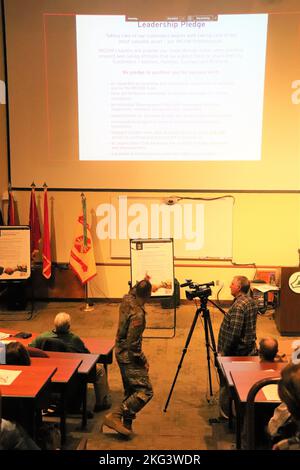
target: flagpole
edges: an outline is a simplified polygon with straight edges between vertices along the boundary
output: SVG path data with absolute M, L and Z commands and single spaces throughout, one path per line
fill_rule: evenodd
M 93 304 L 89 302 L 88 297 L 88 281 L 85 285 L 85 305 L 86 306 L 82 307 L 82 311 L 89 312 L 94 310 L 94 308 Z
M 81 193 L 82 206 L 83 214 L 83 241 L 85 248 L 87 245 L 87 225 L 86 204 L 86 199 L 84 193 Z M 88 280 L 85 284 L 85 305 L 82 309 L 83 311 L 88 312 L 93 311 L 94 309 L 94 305 L 89 302 L 88 295 Z

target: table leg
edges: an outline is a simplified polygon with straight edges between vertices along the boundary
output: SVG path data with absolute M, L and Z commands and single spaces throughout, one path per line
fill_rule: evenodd
M 87 424 L 87 389 L 88 379 L 85 379 L 84 384 L 83 396 L 82 403 L 82 420 L 81 429 L 85 429 Z

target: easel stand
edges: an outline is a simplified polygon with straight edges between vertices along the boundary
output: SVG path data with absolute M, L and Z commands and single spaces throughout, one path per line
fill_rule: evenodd
M 0 321 L 27 321 L 32 319 L 34 314 L 35 306 L 34 290 L 33 281 L 32 277 L 22 281 L 10 281 L 2 292 L 0 292 L 0 298 L 4 293 L 8 296 L 7 301 L 7 312 L 1 311 L 0 316 Z M 28 282 L 30 287 L 30 298 L 29 298 L 31 305 L 30 310 L 26 312 L 27 299 L 27 288 Z M 20 318 L 18 313 L 26 314 L 28 318 Z M 12 311 L 18 316 L 16 317 L 12 315 Z M 21 292 L 22 293 L 18 293 L 18 287 Z
M 212 398 L 213 394 L 212 385 L 211 368 L 210 361 L 210 354 L 212 350 L 214 357 L 214 363 L 215 367 L 218 367 L 216 357 L 217 359 L 217 353 L 213 330 L 210 315 L 209 309 L 207 307 L 207 297 L 200 298 L 201 305 L 196 311 L 184 348 L 182 354 L 168 397 L 165 405 L 164 412 L 166 412 L 174 388 L 186 353 L 196 325 L 199 316 L 202 314 L 204 321 L 205 342 L 206 348 L 207 362 L 209 382 L 209 389 L 210 397 L 208 401 Z
M 172 330 L 173 334 L 171 336 L 165 335 L 167 336 L 156 336 L 146 335 L 148 336 L 142 335 L 146 339 L 171 339 L 175 337 L 176 333 L 176 299 L 174 294 L 171 299 L 174 299 L 173 312 L 173 325 L 170 327 L 151 327 L 147 326 L 144 331 L 151 330 L 163 330 L 165 331 Z M 132 282 L 128 280 L 129 291 L 129 293 L 132 288 Z M 161 297 L 157 297 L 153 300 L 160 301 L 165 298 Z

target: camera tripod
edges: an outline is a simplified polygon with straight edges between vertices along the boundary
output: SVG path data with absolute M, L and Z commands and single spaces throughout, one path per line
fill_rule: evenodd
M 210 361 L 210 354 L 212 350 L 214 357 L 214 366 L 218 369 L 216 345 L 211 321 L 209 309 L 207 307 L 207 303 L 208 299 L 205 295 L 204 297 L 200 297 L 201 306 L 197 309 L 190 329 L 182 354 L 168 397 L 163 411 L 166 412 L 174 388 L 186 353 L 196 325 L 198 317 L 202 314 L 204 321 L 205 342 L 206 348 L 207 361 L 209 384 L 209 389 L 210 397 L 208 401 L 212 398 L 213 394 L 212 385 L 211 366 Z M 225 312 L 217 305 L 213 301 L 209 301 L 219 309 L 225 314 Z

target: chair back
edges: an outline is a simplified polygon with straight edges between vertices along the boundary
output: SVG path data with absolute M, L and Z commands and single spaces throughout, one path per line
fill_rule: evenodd
M 247 396 L 246 409 L 246 416 L 245 414 L 246 422 L 246 442 L 247 442 L 246 446 L 247 450 L 255 450 L 255 427 L 254 416 L 255 398 L 258 392 L 265 386 L 271 384 L 277 384 L 281 378 L 265 378 L 258 381 L 253 385 L 249 391 Z
M 44 351 L 52 351 L 63 352 L 67 352 L 69 351 L 66 344 L 61 340 L 58 338 L 41 338 L 37 346 L 40 349 Z

